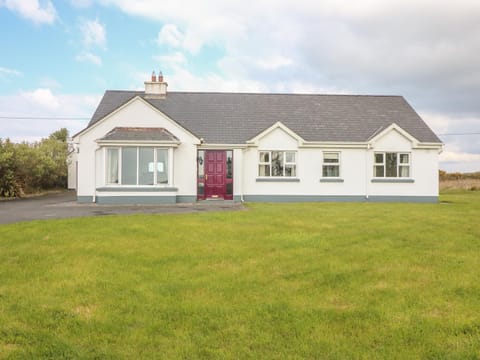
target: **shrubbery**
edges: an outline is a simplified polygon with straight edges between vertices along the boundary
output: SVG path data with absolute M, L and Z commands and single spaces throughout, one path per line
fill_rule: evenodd
M 68 145 L 67 143 L 68 133 L 67 129 L 62 128 L 41 141 L 32 143 L 13 143 L 8 139 L 4 140 L 0 139 L 0 196 L 5 197 L 19 197 L 25 194 L 34 193 L 39 191 L 57 188 L 65 188 L 67 184 L 67 163 Z

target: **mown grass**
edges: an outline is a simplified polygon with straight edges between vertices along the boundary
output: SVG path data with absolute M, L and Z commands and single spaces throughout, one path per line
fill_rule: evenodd
M 55 358 L 278 359 L 324 358 L 387 359 L 478 359 L 480 353 L 480 192 L 452 192 L 442 196 L 442 204 L 365 204 L 331 203 L 305 204 L 249 204 L 247 211 L 191 214 L 116 216 L 22 223 L 0 226 L 0 358 Z

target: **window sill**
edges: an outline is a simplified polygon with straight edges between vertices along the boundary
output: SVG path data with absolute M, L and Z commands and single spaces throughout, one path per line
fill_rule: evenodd
M 373 183 L 414 183 L 415 181 L 414 179 L 408 178 L 375 178 L 371 179 L 372 184 Z
M 114 192 L 174 192 L 178 191 L 178 188 L 169 186 L 164 187 L 156 186 L 124 186 L 120 185 L 118 186 L 109 186 L 101 187 L 96 189 L 97 191 Z
M 343 183 L 344 181 L 344 179 L 340 178 L 333 178 L 335 177 L 330 178 L 326 177 L 327 178 L 322 178 L 321 177 L 320 182 L 329 183 Z
M 256 182 L 300 182 L 300 180 L 299 178 L 289 177 L 258 177 L 260 178 L 256 178 Z

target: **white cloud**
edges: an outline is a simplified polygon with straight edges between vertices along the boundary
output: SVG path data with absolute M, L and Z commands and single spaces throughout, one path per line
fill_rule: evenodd
M 4 67 L 0 67 L 0 78 L 3 76 L 23 76 L 23 73 L 17 70 L 13 69 L 6 68 Z
M 158 43 L 162 45 L 163 44 L 165 44 L 174 47 L 180 47 L 183 42 L 184 38 L 184 36 L 178 29 L 176 25 L 172 24 L 165 24 L 161 29 L 158 35 Z
M 102 63 L 102 61 L 100 57 L 89 52 L 84 52 L 77 55 L 75 59 L 80 62 L 86 62 L 91 63 L 97 65 L 101 65 Z
M 51 24 L 56 20 L 57 16 L 55 8 L 52 3 L 48 0 L 43 2 L 43 7 L 38 0 L 4 0 L 0 2 L 0 7 L 3 6 L 25 18 L 32 21 L 37 24 Z
M 82 33 L 83 37 L 83 42 L 86 47 L 98 46 L 99 47 L 104 48 L 106 44 L 106 32 L 105 25 L 101 24 L 98 19 L 93 20 L 85 20 L 81 21 L 80 25 L 80 29 Z
M 60 128 L 65 127 L 69 130 L 70 134 L 74 134 L 85 127 L 100 99 L 101 95 L 75 94 L 57 94 L 48 88 L 40 88 L 32 91 L 19 93 L 14 95 L 4 96 L 0 96 L 0 116 L 5 117 L 12 117 L 10 121 L 4 120 L 2 123 L 2 137 L 8 137 L 14 141 L 35 141 L 47 136 Z M 59 117 L 64 117 L 72 118 L 85 117 L 85 119 L 54 119 Z M 18 117 L 24 117 L 27 119 L 18 119 Z
M 37 104 L 46 109 L 50 110 L 54 110 L 58 109 L 59 105 L 59 101 L 57 97 L 52 93 L 50 89 L 46 88 L 40 88 L 33 91 L 23 93 L 22 95 L 26 100 L 28 102 Z

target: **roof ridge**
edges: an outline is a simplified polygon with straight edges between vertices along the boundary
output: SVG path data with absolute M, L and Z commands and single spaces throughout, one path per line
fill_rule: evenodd
M 353 94 L 313 93 L 304 93 L 270 92 L 242 92 L 202 91 L 168 91 L 167 96 L 170 94 L 198 94 L 225 95 L 253 95 L 257 96 L 268 95 L 277 95 L 300 96 L 322 96 L 329 97 L 327 96 L 338 97 L 396 97 L 402 98 L 404 97 L 401 95 L 371 94 Z M 128 90 L 112 89 L 110 90 L 106 90 L 106 92 L 133 93 L 138 94 L 142 94 L 146 93 L 142 90 Z

